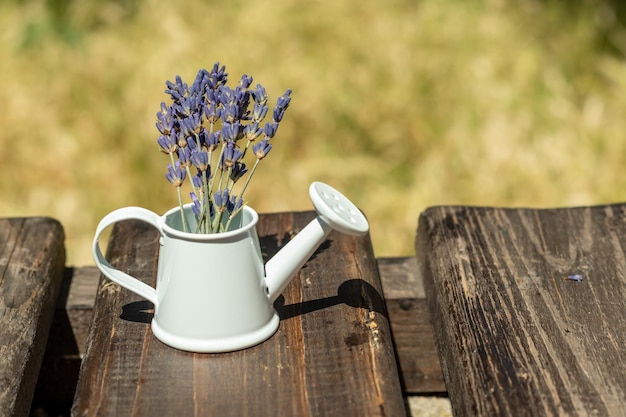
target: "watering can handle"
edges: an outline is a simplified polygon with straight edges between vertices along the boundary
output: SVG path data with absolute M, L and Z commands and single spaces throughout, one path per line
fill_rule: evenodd
M 162 218 L 155 213 L 149 210 L 138 207 L 126 207 L 115 210 L 104 217 L 100 222 L 97 227 L 92 247 L 94 259 L 101 272 L 109 279 L 123 287 L 143 297 L 152 302 L 156 307 L 157 301 L 157 297 L 156 290 L 152 287 L 125 273 L 113 267 L 106 259 L 100 249 L 99 240 L 101 233 L 109 226 L 120 221 L 134 219 L 146 222 L 154 226 L 160 231 L 162 230 Z

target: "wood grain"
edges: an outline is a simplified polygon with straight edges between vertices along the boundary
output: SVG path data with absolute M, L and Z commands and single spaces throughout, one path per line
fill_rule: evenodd
M 100 271 L 94 266 L 85 266 L 81 267 L 66 267 L 57 300 L 44 357 L 41 366 L 32 405 L 32 409 L 50 409 L 68 411 L 63 415 L 68 415 L 75 392 L 86 340 L 93 315 L 93 308 L 100 275 Z
M 401 380 L 404 393 L 411 394 L 445 393 L 446 389 L 435 343 L 434 335 L 423 284 L 423 279 L 419 271 L 416 257 L 378 258 L 378 267 L 383 287 L 385 302 L 389 316 L 394 344 L 398 361 Z
M 226 354 L 194 354 L 169 348 L 154 338 L 149 327 L 152 306 L 131 293 L 105 280 L 101 281 L 94 309 L 94 320 L 88 339 L 73 409 L 74 416 L 142 415 L 253 416 L 280 415 L 316 416 L 322 415 L 363 416 L 400 416 L 405 412 L 382 292 L 369 237 L 359 239 L 332 233 L 328 240 L 297 275 L 276 305 L 281 317 L 280 329 L 270 340 L 252 348 Z M 158 252 L 158 232 L 139 222 L 123 222 L 115 226 L 107 256 L 114 265 L 154 285 Z M 311 212 L 263 215 L 258 226 L 264 257 L 269 258 L 314 216 Z
M 12 219 L 0 219 L 0 416 L 28 416 L 32 398 L 47 340 L 57 295 L 62 279 L 65 260 L 64 237 L 63 227 L 56 221 L 48 218 L 16 218 Z
M 626 416 L 626 205 L 621 205 L 543 210 L 458 207 L 437 207 L 429 209 L 420 217 L 416 247 L 433 321 L 444 374 L 455 415 L 514 416 L 583 415 Z M 584 279 L 580 282 L 568 278 L 579 274 Z
M 435 393 L 444 393 L 446 390 L 436 348 L 421 276 L 418 272 L 416 257 L 377 258 L 379 273 L 383 288 L 385 303 L 389 317 L 403 391 L 404 395 Z M 61 409 L 69 411 L 76 389 L 80 365 L 84 352 L 84 347 L 93 315 L 93 309 L 101 272 L 94 266 L 67 267 L 58 297 L 45 355 L 40 369 L 34 401 L 35 407 Z

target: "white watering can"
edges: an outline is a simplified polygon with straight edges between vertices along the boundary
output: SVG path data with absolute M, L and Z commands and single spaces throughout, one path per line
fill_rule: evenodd
M 167 345 L 183 350 L 195 352 L 224 352 L 242 349 L 261 343 L 273 335 L 279 327 L 279 316 L 272 305 L 296 273 L 306 262 L 333 229 L 340 232 L 358 236 L 367 233 L 369 225 L 362 213 L 342 194 L 324 183 L 313 182 L 308 191 L 319 216 L 313 220 L 264 265 L 256 229 L 258 214 L 251 208 L 246 206 L 241 213 L 241 224 L 229 231 L 213 234 L 198 234 L 183 232 L 179 206 L 161 216 L 140 207 L 128 207 L 115 210 L 103 218 L 97 228 L 93 243 L 93 255 L 97 266 L 106 277 L 152 302 L 156 309 L 151 325 L 154 335 Z M 104 229 L 116 222 L 129 219 L 138 219 L 153 225 L 161 233 L 156 289 L 109 265 L 100 249 L 99 238 Z M 190 203 L 185 208 L 190 230 L 196 229 Z

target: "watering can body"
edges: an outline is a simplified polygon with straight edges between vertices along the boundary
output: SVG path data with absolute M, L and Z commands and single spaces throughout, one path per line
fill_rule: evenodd
M 93 253 L 96 264 L 106 277 L 154 303 L 155 313 L 151 325 L 154 335 L 165 344 L 178 349 L 195 352 L 226 352 L 246 348 L 262 342 L 272 336 L 279 327 L 279 317 L 272 304 L 296 273 L 325 239 L 332 228 L 363 235 L 368 229 L 367 222 L 355 208 L 340 200 L 342 206 L 324 207 L 325 211 L 334 210 L 333 214 L 319 215 L 264 265 L 256 227 L 259 215 L 251 208 L 246 206 L 239 215 L 240 219 L 232 229 L 225 232 L 212 234 L 195 234 L 182 231 L 180 208 L 173 208 L 162 216 L 140 207 L 128 207 L 115 210 L 103 218 L 97 228 L 93 244 Z M 161 232 L 156 284 L 154 288 L 111 266 L 100 250 L 99 237 L 107 227 L 119 221 L 129 219 L 143 220 Z M 321 189 L 325 190 L 324 204 L 333 202 L 340 194 L 324 184 L 314 182 L 316 194 Z M 185 218 L 192 223 L 196 220 L 192 214 L 191 205 L 187 205 Z M 341 230 L 340 225 L 351 226 L 350 230 Z M 336 218 L 337 211 L 344 218 Z M 190 231 L 196 226 L 190 224 Z

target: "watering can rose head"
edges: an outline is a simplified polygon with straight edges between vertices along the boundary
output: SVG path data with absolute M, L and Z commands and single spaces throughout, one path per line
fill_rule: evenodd
M 176 76 L 175 82 L 167 81 L 165 93 L 171 97 L 171 104 L 162 103 L 157 118 L 156 126 L 160 134 L 157 141 L 161 151 L 169 156 L 166 178 L 177 190 L 183 232 L 216 233 L 229 230 L 231 222 L 244 207 L 244 194 L 257 167 L 272 149 L 272 141 L 290 103 L 291 89 L 279 97 L 269 119 L 268 94 L 261 84 L 251 87 L 254 78 L 244 74 L 234 89 L 227 86 L 228 76 L 224 66 L 215 63 L 211 71 L 200 69 L 191 87 Z M 191 212 L 196 218 L 192 229 L 183 204 L 182 188 L 187 182 L 191 188 Z

